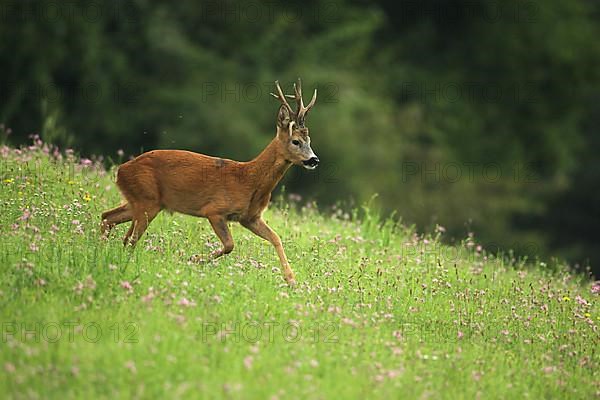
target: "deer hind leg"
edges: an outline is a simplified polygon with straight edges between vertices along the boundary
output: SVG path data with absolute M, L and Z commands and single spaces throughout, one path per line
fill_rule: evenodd
M 106 240 L 110 234 L 111 230 L 117 225 L 126 222 L 131 221 L 133 217 L 131 210 L 128 203 L 122 205 L 115 208 L 102 213 L 101 219 L 102 219 L 100 230 L 101 230 L 101 237 Z
M 242 225 L 258 236 L 270 242 L 274 246 L 279 257 L 283 272 L 284 278 L 289 285 L 295 285 L 295 276 L 289 264 L 280 238 L 277 233 L 270 228 L 261 218 L 258 218 L 250 221 L 241 221 Z
M 124 245 L 130 244 L 134 248 L 135 246 L 152 221 L 160 211 L 160 207 L 153 205 L 146 207 L 134 207 L 133 212 L 133 220 L 129 230 L 124 238 Z
M 222 216 L 210 216 L 208 218 L 211 225 L 214 231 L 219 238 L 223 245 L 223 248 L 219 250 L 212 253 L 212 256 L 215 258 L 221 257 L 222 255 L 231 253 L 234 247 L 233 239 L 228 226 L 226 218 Z
M 123 245 L 126 246 L 129 242 L 130 238 L 132 235 L 134 229 L 135 223 L 133 220 L 127 232 L 123 238 Z

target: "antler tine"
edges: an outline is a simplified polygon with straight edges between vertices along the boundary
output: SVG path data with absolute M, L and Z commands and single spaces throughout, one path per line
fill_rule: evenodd
M 297 85 L 294 83 L 295 96 L 297 101 L 298 101 L 298 111 L 304 108 L 304 105 L 302 97 L 302 87 L 301 78 L 298 78 Z
M 317 89 L 315 88 L 311 101 L 309 103 L 306 107 L 306 112 L 308 112 L 314 105 L 316 101 L 317 95 Z
M 271 93 L 271 95 L 272 95 L 280 100 L 283 105 L 287 108 L 290 113 L 290 115 L 294 115 L 294 111 L 293 110 L 289 104 L 286 99 L 286 95 L 284 95 L 279 83 L 277 79 L 275 82 L 277 91 L 278 94 Z
M 297 99 L 299 107 L 297 117 L 299 121 L 303 121 L 305 117 L 308 112 L 314 105 L 316 101 L 317 94 L 317 90 L 316 88 L 314 92 L 311 100 L 309 104 L 305 107 L 302 99 L 301 82 L 299 77 L 298 81 L 299 85 L 299 89 L 296 89 L 296 96 L 301 98 L 298 101 Z
M 302 92 L 300 79 L 298 79 L 298 85 L 295 83 L 293 84 L 294 92 L 295 93 L 294 98 L 295 98 L 297 107 L 295 116 L 298 121 L 301 122 L 300 118 L 299 117 L 304 106 L 302 98 Z

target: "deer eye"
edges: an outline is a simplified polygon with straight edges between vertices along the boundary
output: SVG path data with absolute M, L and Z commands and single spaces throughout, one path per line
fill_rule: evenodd
M 300 141 L 294 139 L 293 141 L 292 139 L 292 144 L 296 146 L 300 146 Z

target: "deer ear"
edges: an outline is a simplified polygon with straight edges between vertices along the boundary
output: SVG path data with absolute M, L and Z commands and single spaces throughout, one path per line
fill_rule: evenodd
M 286 107 L 282 105 L 279 109 L 277 119 L 277 125 L 280 129 L 285 130 L 287 130 L 292 119 L 290 115 L 289 111 Z

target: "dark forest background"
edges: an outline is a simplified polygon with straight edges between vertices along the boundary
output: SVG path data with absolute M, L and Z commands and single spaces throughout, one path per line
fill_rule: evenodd
M 361 204 L 376 194 L 379 207 L 428 232 L 438 224 L 447 228 L 446 236 L 460 240 L 471 231 L 489 249 L 505 248 L 530 257 L 562 257 L 581 267 L 590 263 L 598 275 L 600 259 L 597 249 L 600 225 L 600 135 L 600 2 L 591 0 L 481 1 L 458 0 L 388 1 L 335 0 L 291 2 L 247 0 L 233 1 L 52 1 L 0 1 L 0 122 L 9 144 L 24 144 L 32 133 L 86 155 L 99 154 L 118 162 L 121 148 L 128 157 L 153 148 L 182 148 L 244 161 L 256 155 L 274 135 L 277 102 L 268 95 L 278 78 L 289 92 L 296 77 L 302 76 L 306 95 L 318 87 L 318 102 L 308 120 L 314 148 L 323 164 L 314 174 L 295 168 L 285 180 L 286 191 L 327 207 L 340 202 L 346 207 Z

